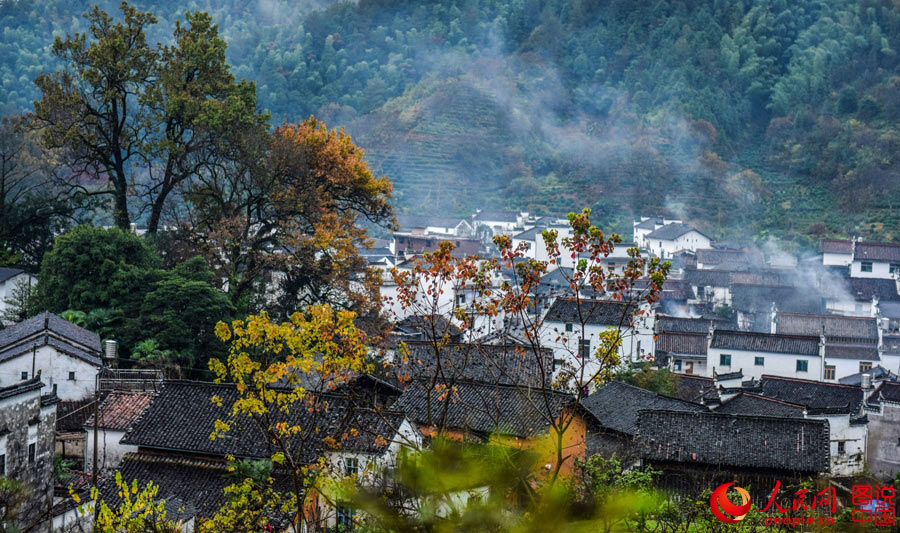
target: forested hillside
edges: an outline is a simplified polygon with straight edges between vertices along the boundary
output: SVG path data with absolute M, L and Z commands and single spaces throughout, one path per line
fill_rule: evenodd
M 157 40 L 171 36 L 172 22 L 187 10 L 208 10 L 228 43 L 228 58 L 236 75 L 256 82 L 261 105 L 271 111 L 274 125 L 315 114 L 331 126 L 344 125 L 365 150 L 372 168 L 394 180 L 397 208 L 415 213 L 460 212 L 491 204 L 556 213 L 591 204 L 605 221 L 624 229 L 633 213 L 677 214 L 723 237 L 773 235 L 805 242 L 824 234 L 862 233 L 889 239 L 900 238 L 895 204 L 900 202 L 900 130 L 900 6 L 888 0 L 708 0 L 641 2 L 630 0 L 476 0 L 442 1 L 362 0 L 357 3 L 223 0 L 203 2 L 134 2 L 159 17 Z M 7 0 L 0 3 L 0 99 L 6 114 L 28 111 L 37 94 L 32 80 L 54 63 L 50 52 L 53 36 L 86 29 L 81 17 L 89 1 Z M 116 4 L 104 0 L 99 5 L 113 14 Z

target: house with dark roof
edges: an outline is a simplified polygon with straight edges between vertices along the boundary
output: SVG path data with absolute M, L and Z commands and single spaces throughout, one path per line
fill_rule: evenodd
M 702 270 L 695 268 L 686 268 L 683 274 L 683 279 L 691 288 L 688 302 L 694 304 L 704 304 L 712 306 L 730 306 L 732 299 L 731 289 L 733 272 L 725 270 L 716 270 L 710 269 Z
M 866 463 L 868 432 L 868 419 L 863 409 L 866 390 L 858 386 L 847 385 L 769 375 L 765 375 L 759 380 L 745 382 L 741 391 L 803 408 L 806 419 L 814 419 L 827 420 L 829 425 L 830 455 L 830 470 L 833 475 L 842 476 L 854 475 L 863 471 Z
M 845 267 L 850 265 L 853 261 L 853 242 L 849 240 L 822 239 L 820 246 L 820 250 L 822 253 L 822 263 L 826 266 L 840 266 Z
M 640 220 L 633 220 L 633 240 L 640 246 L 644 246 L 645 237 L 650 233 L 662 227 L 666 222 L 662 218 L 656 217 L 640 217 Z
M 616 330 L 622 341 L 618 348 L 618 356 L 622 364 L 650 359 L 654 346 L 653 329 L 654 321 L 649 305 L 611 300 L 591 299 L 557 298 L 546 313 L 541 331 L 542 346 L 553 348 L 555 358 L 566 361 L 576 366 L 587 364 L 586 370 L 590 373 L 595 365 L 589 360 L 582 359 L 584 354 L 596 355 L 596 350 L 601 347 L 603 335 Z
M 593 435 L 589 449 L 594 453 L 610 454 L 615 453 L 620 457 L 634 456 L 634 439 L 637 433 L 638 412 L 642 409 L 658 409 L 693 412 L 705 412 L 708 408 L 698 403 L 663 395 L 618 381 L 611 381 L 588 396 L 582 399 L 581 403 L 599 422 L 599 430 Z
M 507 235 L 511 236 L 524 230 L 529 217 L 527 212 L 522 212 L 507 210 L 479 209 L 473 216 L 473 225 L 476 236 L 484 242 L 489 242 L 494 236 L 501 235 Z
M 900 273 L 900 243 L 872 242 L 853 240 L 852 264 L 850 266 L 850 276 L 857 278 L 869 278 L 894 279 L 894 275 Z
M 575 473 L 575 459 L 584 460 L 588 457 L 589 434 L 597 429 L 597 421 L 589 411 L 576 404 L 571 394 L 550 389 L 466 380 L 451 383 L 416 380 L 411 383 L 393 406 L 406 415 L 426 437 L 441 436 L 462 440 L 483 440 L 491 436 L 501 437 L 514 446 L 533 450 L 542 455 L 537 464 L 552 464 L 551 471 L 558 465 L 554 452 L 550 452 L 541 442 L 548 435 L 555 435 L 555 424 L 565 421 L 567 427 L 562 436 L 567 455 L 559 469 L 565 476 Z
M 707 375 L 707 367 L 708 332 L 704 333 L 676 332 L 663 332 L 656 335 L 654 354 L 658 363 L 677 373 Z
M 419 235 L 439 235 L 463 237 L 470 237 L 474 234 L 474 230 L 470 221 L 463 217 L 424 216 L 410 215 L 397 215 L 397 222 L 402 232 Z
M 775 485 L 776 480 L 789 485 L 829 472 L 829 422 L 825 420 L 812 420 L 793 417 L 749 416 L 709 412 L 672 411 L 646 409 L 639 411 L 637 427 L 642 464 L 662 472 L 657 484 L 662 489 L 694 497 L 705 489 L 713 489 L 723 483 L 736 482 L 739 487 L 748 485 L 770 487 Z M 755 491 L 752 496 L 755 504 L 764 506 L 769 496 L 761 491 Z
M 877 477 L 885 481 L 893 480 L 900 471 L 900 383 L 889 381 L 883 381 L 868 396 L 865 409 L 868 420 L 868 442 L 867 453 L 869 470 Z
M 97 429 L 97 454 L 98 468 L 103 471 L 116 467 L 127 453 L 136 452 L 136 447 L 122 444 L 121 441 L 125 433 L 148 406 L 155 393 L 147 391 L 111 391 L 98 407 L 99 421 Z M 94 445 L 93 431 L 94 425 L 94 414 L 91 408 L 91 414 L 84 424 L 85 440 L 84 471 L 90 471 L 93 467 Z
M 711 269 L 733 271 L 743 271 L 762 268 L 765 264 L 765 259 L 761 252 L 748 248 L 734 249 L 703 248 L 697 249 L 695 253 L 698 269 Z
M 731 288 L 732 296 L 731 305 L 736 312 L 738 325 L 740 329 L 762 332 L 771 332 L 771 321 L 772 313 L 778 311 L 792 313 L 822 313 L 825 308 L 825 301 L 816 291 L 812 291 L 807 287 L 734 283 Z
M 45 312 L 0 331 L 0 386 L 11 385 L 25 379 L 31 379 L 40 372 L 42 381 L 62 400 L 80 400 L 94 394 L 96 377 L 102 365 L 100 354 L 100 339 L 98 335 L 48 312 Z
M 726 330 L 714 330 L 707 353 L 707 365 L 709 372 L 727 373 L 741 370 L 744 376 L 758 379 L 764 374 L 815 379 L 822 379 L 822 361 L 824 346 L 821 338 L 816 336 L 789 335 Z
M 411 341 L 406 344 L 406 353 L 398 352 L 395 361 L 397 375 L 403 380 L 416 379 L 438 379 L 451 385 L 459 380 L 474 380 L 489 383 L 496 383 L 534 387 L 548 386 L 552 382 L 554 369 L 554 355 L 551 349 L 542 347 L 537 353 L 531 345 L 503 343 L 499 344 L 467 343 L 452 343 L 441 346 L 439 352 L 431 341 Z
M 3 523 L 4 528 L 10 525 L 10 530 L 34 531 L 44 531 L 49 528 L 47 511 L 52 504 L 54 461 L 54 439 L 58 398 L 51 393 L 42 395 L 43 382 L 37 377 L 0 387 L 0 477 L 16 480 L 26 485 L 29 493 L 20 510 L 9 517 L 11 524 Z
M 142 484 L 152 479 L 160 485 L 159 498 L 172 504 L 172 512 L 177 514 L 179 508 L 188 510 L 190 515 L 181 518 L 207 518 L 227 500 L 219 480 L 228 473 L 226 455 L 241 459 L 268 459 L 283 449 L 272 444 L 259 427 L 259 422 L 244 414 L 231 415 L 231 407 L 240 396 L 234 384 L 221 384 L 181 381 L 170 381 L 165 383 L 127 430 L 120 444 L 135 447 L 137 452 L 127 453 L 117 470 Z M 356 406 L 349 396 L 340 394 L 321 394 L 307 396 L 285 410 L 270 410 L 268 424 L 284 423 L 301 429 L 283 442 L 293 460 L 300 464 L 312 464 L 321 458 L 338 473 L 353 473 L 366 482 L 374 482 L 375 473 L 392 466 L 400 447 L 417 443 L 419 435 L 402 413 L 389 410 L 375 410 Z M 309 510 L 315 516 L 307 517 L 324 527 L 332 527 L 337 521 L 336 510 L 320 501 Z M 101 495 L 108 501 L 116 501 L 117 491 L 111 479 L 101 486 Z M 210 439 L 218 420 L 227 422 L 230 427 L 224 438 Z M 286 487 L 285 475 L 276 468 L 273 474 L 277 484 Z
M 712 241 L 709 237 L 694 227 L 678 222 L 667 224 L 647 234 L 643 239 L 643 247 L 647 248 L 653 256 L 667 258 L 682 250 L 695 251 L 699 249 L 709 249 Z
M 778 312 L 774 318 L 772 325 L 774 332 L 786 334 L 813 335 L 823 336 L 824 342 L 822 380 L 835 381 L 854 374 L 867 372 L 882 362 L 880 350 L 880 333 L 876 318 L 810 314 L 784 313 Z

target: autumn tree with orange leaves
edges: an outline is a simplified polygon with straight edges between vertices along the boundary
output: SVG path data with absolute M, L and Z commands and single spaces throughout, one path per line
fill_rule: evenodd
M 327 303 L 339 308 L 351 309 L 364 316 L 376 315 L 378 308 L 378 278 L 357 251 L 370 242 L 363 221 L 388 227 L 394 220 L 391 203 L 392 185 L 387 178 L 374 176 L 363 159 L 364 152 L 341 130 L 328 130 L 324 124 L 312 117 L 298 124 L 284 124 L 263 137 L 250 135 L 239 143 L 239 153 L 221 166 L 215 166 L 183 190 L 188 207 L 185 213 L 174 214 L 180 221 L 180 240 L 183 247 L 202 251 L 210 260 L 234 304 L 249 311 L 266 308 L 276 317 L 286 318 L 294 311 L 315 304 Z

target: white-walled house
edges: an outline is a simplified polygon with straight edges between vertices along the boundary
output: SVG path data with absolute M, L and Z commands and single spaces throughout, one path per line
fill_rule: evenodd
M 116 467 L 127 453 L 138 452 L 138 446 L 122 444 L 121 440 L 133 423 L 144 411 L 149 404 L 154 393 L 145 391 L 123 391 L 117 390 L 110 393 L 102 402 L 98 408 L 100 421 L 97 428 L 97 446 L 98 466 L 101 472 Z M 86 439 L 84 463 L 84 470 L 89 472 L 93 467 L 94 441 L 94 418 L 92 414 L 85 424 Z
M 711 239 L 700 231 L 688 225 L 680 223 L 670 223 L 646 235 L 643 240 L 642 247 L 646 248 L 654 255 L 661 258 L 668 258 L 681 250 L 695 251 L 699 249 L 711 248 Z
M 640 220 L 633 221 L 633 239 L 639 246 L 644 247 L 646 235 L 662 227 L 666 223 L 663 219 L 656 217 L 641 217 Z
M 0 386 L 8 386 L 25 379 L 30 379 L 40 373 L 41 381 L 62 400 L 81 400 L 94 394 L 96 377 L 102 366 L 99 335 L 89 331 L 48 312 L 44 312 L 8 328 L 0 331 Z
M 528 251 L 524 253 L 526 257 L 534 258 L 539 261 L 550 261 L 550 255 L 543 239 L 542 232 L 546 230 L 554 230 L 558 232 L 557 240 L 560 244 L 560 250 L 564 252 L 564 248 L 561 244 L 562 239 L 569 236 L 572 228 L 568 225 L 561 225 L 536 226 L 522 232 L 515 234 L 512 238 L 512 244 L 514 248 L 518 247 L 522 242 L 528 244 Z M 567 254 L 563 253 L 558 264 L 571 268 L 574 262 Z
M 744 377 L 758 379 L 765 374 L 786 377 L 818 380 L 822 379 L 824 343 L 822 337 L 810 336 L 771 334 L 742 331 L 714 330 L 707 353 L 707 371 L 722 374 L 741 371 Z
M 397 215 L 397 221 L 402 231 L 419 235 L 441 235 L 446 236 L 469 237 L 475 233 L 471 223 L 464 218 L 460 217 L 423 216 L 409 215 Z
M 850 240 L 840 240 L 826 239 L 821 241 L 820 247 L 822 254 L 822 261 L 824 266 L 849 266 L 853 261 L 853 242 Z
M 4 267 L 0 269 L 0 313 L 6 310 L 9 306 L 8 300 L 12 299 L 15 289 L 21 285 L 30 286 L 36 284 L 36 278 L 21 269 L 15 268 Z
M 485 242 L 489 242 L 492 237 L 499 235 L 512 235 L 524 229 L 529 217 L 527 212 L 523 212 L 500 210 L 478 210 L 473 216 L 473 225 L 475 234 Z
M 885 243 L 858 241 L 853 241 L 853 259 L 850 268 L 850 277 L 893 279 L 895 275 L 900 274 L 900 243 Z
M 616 330 L 621 338 L 618 354 L 621 363 L 635 362 L 649 358 L 654 348 L 653 318 L 649 305 L 605 300 L 581 299 L 580 304 L 573 299 L 560 297 L 554 301 L 544 318 L 541 330 L 541 343 L 543 347 L 553 349 L 555 358 L 567 361 L 578 367 L 584 354 L 594 354 L 601 345 L 603 333 Z M 597 368 L 596 364 L 586 364 L 586 368 L 590 373 Z
M 881 335 L 876 319 L 871 317 L 857 317 L 778 312 L 775 316 L 771 326 L 773 332 L 789 335 L 814 335 L 823 336 L 824 342 L 823 359 L 823 370 L 820 379 L 827 381 L 837 381 L 845 377 L 867 371 L 878 365 L 883 363 L 881 353 Z

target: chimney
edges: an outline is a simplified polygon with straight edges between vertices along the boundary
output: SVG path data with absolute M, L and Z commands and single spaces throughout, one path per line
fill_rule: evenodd
M 117 364 L 118 344 L 116 340 L 106 340 L 104 343 L 104 348 L 103 361 L 105 366 L 109 368 L 116 368 Z
M 861 386 L 863 390 L 868 390 L 872 388 L 872 378 L 871 374 L 865 373 L 861 375 Z
M 772 303 L 770 314 L 770 334 L 777 334 L 777 326 L 776 322 L 777 312 L 777 308 L 775 302 Z

